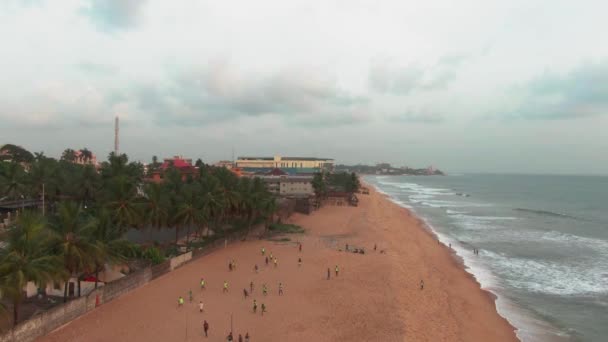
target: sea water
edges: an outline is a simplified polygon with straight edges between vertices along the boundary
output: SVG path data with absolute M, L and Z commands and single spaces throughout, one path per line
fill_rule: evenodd
M 446 245 L 450 243 L 483 288 L 497 295 L 497 310 L 518 329 L 517 334 L 522 341 L 608 341 L 608 177 L 583 176 L 497 175 L 466 174 L 455 176 L 366 176 L 365 180 L 390 197 L 395 203 L 411 209 L 429 225 Z M 479 249 L 478 256 L 473 253 L 473 248 Z

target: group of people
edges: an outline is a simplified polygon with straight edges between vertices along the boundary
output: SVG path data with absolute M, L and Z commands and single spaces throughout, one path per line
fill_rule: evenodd
M 337 264 L 335 267 L 335 276 L 337 277 L 339 274 L 339 267 Z M 327 280 L 329 280 L 331 276 L 331 273 L 330 268 L 327 268 Z
M 247 332 L 243 341 L 243 337 L 240 333 L 238 337 L 238 342 L 249 342 L 249 335 Z M 231 331 L 227 337 L 227 341 L 234 341 L 234 338 L 232 333 Z
M 261 253 L 265 258 L 266 265 L 268 265 L 271 260 L 275 267 L 278 267 L 278 259 L 270 252 L 267 257 L 265 247 L 261 247 Z M 245 299 L 249 297 L 254 291 L 254 283 L 252 280 L 249 285 L 249 292 L 245 287 L 243 290 L 243 294 Z M 236 270 L 237 265 L 235 260 L 231 259 L 228 264 L 228 268 L 230 272 Z M 209 324 L 205 319 L 203 322 L 203 330 L 205 337 L 208 337 Z M 200 289 L 205 290 L 207 284 L 205 278 L 201 276 L 200 281 Z M 227 280 L 224 280 L 223 285 L 222 292 L 225 293 L 229 292 L 229 284 Z M 243 341 L 243 337 L 240 333 L 237 340 L 240 342 L 244 341 L 249 342 L 249 335 L 247 331 Z M 282 282 L 279 282 L 278 287 L 278 293 L 281 297 L 284 293 L 284 287 Z M 266 283 L 262 283 L 262 292 L 265 297 L 268 293 L 268 287 Z M 258 307 L 257 299 L 253 299 L 253 312 L 257 314 Z M 260 307 L 261 316 L 267 311 L 267 307 L 265 303 L 262 303 Z M 185 301 L 183 296 L 178 296 L 178 307 L 182 307 Z M 204 305 L 202 299 L 198 305 L 200 314 L 204 312 Z M 191 288 L 188 293 L 190 304 L 194 300 Z M 227 337 L 227 341 L 235 341 L 232 332 Z M 302 263 L 302 258 L 298 257 L 298 267 L 301 267 Z M 257 264 L 255 264 L 254 269 L 257 274 L 259 272 L 259 268 Z M 298 248 L 300 253 L 302 251 L 302 244 L 299 243 Z M 339 269 L 336 264 L 335 271 L 337 277 Z M 329 277 L 329 268 L 328 270 L 328 279 Z

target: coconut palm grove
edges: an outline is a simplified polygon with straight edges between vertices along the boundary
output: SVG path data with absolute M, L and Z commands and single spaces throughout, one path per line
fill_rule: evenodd
M 157 264 L 185 250 L 204 248 L 205 244 L 233 232 L 248 232 L 255 225 L 272 229 L 279 206 L 279 199 L 268 192 L 264 183 L 258 178 L 239 177 L 226 168 L 207 165 L 198 159 L 196 173 L 185 177 L 175 168 L 164 169 L 163 182 L 149 182 L 143 163 L 130 161 L 126 154 L 110 153 L 107 159 L 98 166 L 74 163 L 74 150 L 67 149 L 59 160 L 37 153 L 33 154 L 17 146 L 4 145 L 4 160 L 0 162 L 0 201 L 13 201 L 17 207 L 7 229 L 2 230 L 0 252 L 0 290 L 4 317 L 14 324 L 25 318 L 20 316 L 20 308 L 26 299 L 23 289 L 31 282 L 37 285 L 40 292 L 49 283 L 63 283 L 63 301 L 68 301 L 68 279 L 77 279 L 78 285 L 75 296 L 81 296 L 81 282 L 93 276 L 97 287 L 98 274 L 108 265 L 128 264 L 135 262 Z M 319 198 L 337 183 L 351 190 L 358 188 L 358 178 L 349 174 L 317 174 L 313 185 Z M 151 233 L 160 231 L 171 231 L 170 239 L 156 240 Z M 159 163 L 155 159 L 147 166 L 147 173 L 158 171 Z M 129 231 L 140 235 L 138 242 L 128 238 Z M 91 153 L 84 149 L 79 153 L 86 158 Z

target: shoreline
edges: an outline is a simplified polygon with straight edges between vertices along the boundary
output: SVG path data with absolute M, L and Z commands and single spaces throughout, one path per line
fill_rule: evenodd
M 556 327 L 520 307 L 504 295 L 500 293 L 500 286 L 495 286 L 492 272 L 476 262 L 475 264 L 473 259 L 466 259 L 461 253 L 466 250 L 467 246 L 462 244 L 460 241 L 454 240 L 448 235 L 437 231 L 426 219 L 415 212 L 414 208 L 398 199 L 392 197 L 377 186 L 366 182 L 366 186 L 372 188 L 387 199 L 387 201 L 408 212 L 412 216 L 416 217 L 421 228 L 425 230 L 434 238 L 440 241 L 442 246 L 450 253 L 457 267 L 461 267 L 488 297 L 493 302 L 497 314 L 503 318 L 510 324 L 514 331 L 518 340 L 535 341 L 543 341 L 562 342 L 569 341 L 569 337 Z M 451 241 L 454 245 L 451 250 L 448 244 Z
M 497 313 L 494 300 L 458 262 L 447 248 L 440 247 L 432 233 L 420 223 L 416 215 L 395 204 L 372 187 L 369 195 L 361 195 L 358 207 L 325 206 L 309 215 L 294 214 L 287 222 L 300 225 L 307 231 L 303 234 L 284 235 L 291 241 L 249 240 L 237 243 L 193 261 L 98 308 L 44 337 L 39 341 L 175 340 L 200 341 L 202 319 L 208 320 L 211 328 L 210 340 L 224 339 L 234 322 L 235 334 L 248 332 L 254 341 L 327 341 L 350 340 L 380 341 L 518 341 L 512 325 Z M 262 247 L 278 256 L 278 267 L 266 266 L 260 253 Z M 251 302 L 253 297 L 268 306 L 268 312 L 263 315 L 252 313 Z M 177 309 L 176 298 L 182 294 L 186 299 L 189 288 L 194 290 L 194 301 Z M 247 288 L 250 281 L 255 283 L 254 295 L 243 299 L 242 289 Z M 345 244 L 365 250 L 365 254 L 344 252 Z M 231 272 L 227 268 L 227 261 L 237 260 L 238 270 Z M 203 275 L 209 285 L 205 290 L 199 290 L 198 282 Z M 222 293 L 221 284 L 225 280 L 232 284 L 229 293 Z M 269 284 L 269 295 L 261 295 L 261 284 Z M 278 282 L 285 286 L 285 296 L 277 294 Z M 199 313 L 197 305 L 200 300 L 205 302 L 205 313 Z M 340 276 L 334 275 L 334 265 L 340 266 Z M 260 273 L 253 272 L 253 264 L 260 265 Z M 301 253 L 296 246 L 300 241 L 304 245 Z M 331 269 L 331 278 L 326 280 L 326 271 Z M 297 261 L 301 256 L 303 265 L 298 267 Z M 420 280 L 424 280 L 424 289 L 420 289 Z
M 461 269 L 469 280 L 476 284 L 476 285 L 486 299 L 488 303 L 494 307 L 496 315 L 500 316 L 500 318 L 504 319 L 514 333 L 517 341 L 521 341 L 520 337 L 517 335 L 518 329 L 505 315 L 501 314 L 498 305 L 499 295 L 488 289 L 483 288 L 481 283 L 477 278 L 475 274 L 469 271 L 471 268 L 467 265 L 463 256 L 459 255 L 456 249 L 450 247 L 441 240 L 441 235 L 422 217 L 415 212 L 412 207 L 393 198 L 375 185 L 365 182 L 364 185 L 378 193 L 388 203 L 395 206 L 400 210 L 403 210 L 407 216 L 414 218 L 419 229 L 429 235 L 429 237 L 437 241 L 443 250 L 449 254 L 453 267 Z

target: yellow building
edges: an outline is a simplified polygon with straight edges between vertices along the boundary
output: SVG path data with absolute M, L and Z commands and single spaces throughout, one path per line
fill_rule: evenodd
M 334 159 L 324 158 L 296 157 L 287 157 L 275 156 L 273 157 L 239 157 L 236 162 L 236 166 L 245 169 L 271 169 L 275 168 L 286 169 L 291 169 L 295 172 L 315 172 L 324 169 L 333 169 Z

